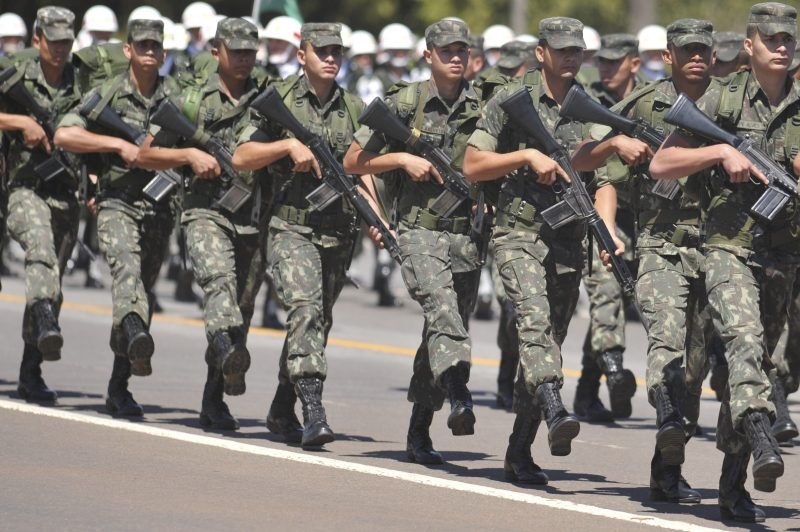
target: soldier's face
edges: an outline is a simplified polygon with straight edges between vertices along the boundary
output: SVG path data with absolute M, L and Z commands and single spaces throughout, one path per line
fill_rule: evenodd
M 123 51 L 125 55 L 131 62 L 134 67 L 146 70 L 157 70 L 163 62 L 164 56 L 164 52 L 162 44 L 150 39 L 147 40 L 123 44 Z
M 323 47 L 314 47 L 309 43 L 305 43 L 304 47 L 299 50 L 297 54 L 298 60 L 303 67 L 306 74 L 322 80 L 334 80 L 340 69 L 343 58 L 343 48 L 339 45 L 331 45 Z
M 536 57 L 540 64 L 545 75 L 554 79 L 574 79 L 581 65 L 583 58 L 583 49 L 579 47 L 570 47 L 557 49 L 545 44 L 536 47 Z
M 772 35 L 765 35 L 760 31 L 756 31 L 752 38 L 746 38 L 744 42 L 745 51 L 751 56 L 751 64 L 754 70 L 762 71 L 770 71 L 778 73 L 785 73 L 792 62 L 795 52 L 795 38 L 787 33 L 783 32 Z
M 685 82 L 704 83 L 709 79 L 711 67 L 714 61 L 715 55 L 712 48 L 700 43 L 690 43 L 684 46 L 675 46 L 670 44 L 664 56 L 665 63 L 672 65 L 672 73 L 674 77 L 681 77 Z
M 212 48 L 211 52 L 217 59 L 219 63 L 219 72 L 225 76 L 238 80 L 247 79 L 250 75 L 255 64 L 256 58 L 256 51 L 244 49 L 230 50 L 224 43 L 220 43 L 219 48 Z
M 71 39 L 56 40 L 52 41 L 43 36 L 34 35 L 32 42 L 34 46 L 39 49 L 40 61 L 53 67 L 64 67 L 69 59 L 73 43 Z
M 632 77 L 638 72 L 641 62 L 640 58 L 636 56 L 626 56 L 620 59 L 612 60 L 599 57 L 595 57 L 595 62 L 598 69 L 601 82 L 606 89 L 615 92 L 628 85 Z
M 464 77 L 465 69 L 469 59 L 470 52 L 468 46 L 464 43 L 453 43 L 446 46 L 433 48 L 432 50 L 424 50 L 424 56 L 425 60 L 431 67 L 432 76 L 435 80 L 458 81 Z

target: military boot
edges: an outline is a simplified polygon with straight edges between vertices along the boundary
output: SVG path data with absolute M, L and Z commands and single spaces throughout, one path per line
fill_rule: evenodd
M 297 400 L 297 396 L 294 387 L 289 383 L 279 382 L 274 398 L 270 406 L 266 421 L 266 427 L 271 433 L 281 435 L 287 443 L 300 443 L 303 435 L 303 427 L 296 415 L 295 410 L 295 404 Z
M 591 423 L 614 423 L 614 418 L 612 412 L 605 408 L 599 397 L 600 377 L 601 375 L 599 371 L 596 372 L 584 366 L 578 381 L 573 404 L 574 411 L 577 416 Z
M 791 445 L 791 441 L 798 436 L 798 428 L 791 418 L 788 406 L 784 385 L 782 379 L 770 377 L 772 388 L 772 400 L 775 406 L 776 412 L 776 420 L 771 429 L 771 433 L 780 444 L 787 444 Z
M 42 377 L 41 367 L 42 359 L 42 355 L 35 346 L 26 343 L 24 347 L 23 355 L 20 368 L 20 372 L 18 386 L 18 393 L 21 398 L 29 402 L 40 403 L 53 403 L 57 400 L 57 396 L 56 392 L 48 388 Z
M 301 443 L 302 447 L 318 447 L 335 440 L 334 433 L 327 422 L 325 409 L 321 401 L 323 386 L 322 379 L 309 377 L 299 379 L 296 383 L 295 388 L 297 395 L 300 399 L 303 406 L 304 425 Z
M 531 448 L 541 421 L 529 413 L 518 413 L 515 418 L 512 433 L 509 438 L 509 442 L 506 452 L 504 464 L 504 472 L 506 480 L 523 484 L 544 485 L 548 484 L 548 477 L 537 464 L 533 461 Z
M 682 416 L 666 385 L 658 384 L 654 389 L 654 399 L 657 417 L 656 421 L 658 430 L 656 437 L 656 448 L 664 465 L 679 465 L 683 463 L 685 458 L 685 451 L 686 435 Z
M 631 371 L 623 368 L 623 351 L 618 349 L 603 353 L 598 361 L 605 375 L 608 388 L 611 408 L 611 411 L 615 419 L 622 419 L 630 417 L 632 413 L 632 407 L 631 400 L 635 393 L 637 387 L 635 377 Z
M 753 461 L 752 471 L 755 489 L 759 491 L 771 492 L 775 490 L 776 479 L 783 475 L 784 467 L 777 442 L 772 435 L 770 422 L 767 413 L 760 411 L 752 411 L 747 413 L 742 422 L 744 433 L 752 451 Z
M 221 370 L 210 364 L 208 368 L 207 380 L 205 384 L 202 401 L 202 406 L 199 418 L 201 426 L 216 430 L 239 430 L 239 421 L 232 416 L 227 405 L 223 400 L 224 380 Z
M 561 399 L 559 389 L 555 383 L 543 383 L 536 388 L 535 395 L 536 402 L 541 409 L 548 427 L 548 442 L 552 456 L 565 456 L 571 453 L 571 442 L 578 434 L 580 430 L 580 424 L 576 417 L 568 413 Z
M 697 504 L 701 502 L 701 497 L 700 493 L 692 489 L 686 480 L 681 476 L 681 465 L 667 465 L 663 463 L 660 452 L 656 448 L 651 464 L 650 489 L 650 497 L 652 501 L 679 503 L 680 504 Z
M 472 397 L 467 385 L 469 369 L 469 365 L 462 362 L 450 368 L 443 373 L 441 379 L 447 391 L 451 406 L 451 411 L 448 417 L 447 425 L 455 436 L 474 434 L 475 414 L 474 416 Z
M 63 339 L 57 318 L 54 312 L 54 306 L 52 300 L 40 300 L 33 303 L 30 308 L 31 316 L 33 320 L 36 335 L 35 340 L 36 346 L 43 360 L 52 361 L 56 361 L 60 359 L 61 355 L 60 351 L 63 345 Z
M 212 341 L 212 349 L 224 377 L 224 392 L 229 395 L 240 395 L 246 392 L 245 374 L 249 367 L 251 361 L 249 352 L 236 331 L 219 331 L 214 334 Z
M 152 374 L 151 360 L 154 350 L 154 342 L 143 321 L 137 314 L 132 312 L 126 315 L 123 319 L 120 326 L 124 339 L 123 347 L 130 361 L 130 369 L 132 374 L 136 376 L 147 376 Z
M 407 437 L 407 446 L 406 450 L 408 458 L 413 462 L 428 465 L 438 465 L 443 463 L 443 457 L 433 447 L 429 432 L 434 413 L 433 409 L 414 402 L 412 410 Z
M 763 522 L 766 514 L 757 506 L 753 502 L 748 492 L 745 488 L 745 483 L 747 476 L 747 467 L 749 460 L 749 451 L 745 449 L 738 454 L 725 453 L 719 484 L 719 492 L 718 503 L 722 520 L 734 520 L 740 522 Z
M 137 403 L 128 389 L 128 382 L 131 375 L 131 362 L 126 356 L 115 356 L 114 359 L 112 372 L 108 387 L 108 395 L 106 399 L 106 406 L 108 413 L 113 416 L 126 417 L 143 417 L 143 408 Z
M 517 368 L 518 358 L 505 352 L 501 354 L 499 371 L 497 379 L 497 386 L 498 388 L 496 402 L 496 406 L 510 412 L 513 407 L 513 400 L 514 380 Z

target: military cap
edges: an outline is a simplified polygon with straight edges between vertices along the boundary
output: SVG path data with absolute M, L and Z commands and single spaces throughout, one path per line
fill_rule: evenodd
M 746 37 L 744 34 L 733 32 L 713 32 L 714 49 L 716 53 L 717 60 L 723 62 L 729 62 L 735 59 L 743 48 L 743 43 Z
M 583 36 L 583 23 L 577 19 L 566 17 L 553 17 L 542 19 L 539 24 L 539 35 L 540 41 L 545 41 L 549 47 L 560 49 L 571 47 L 578 47 L 586 50 L 586 46 Z
M 766 35 L 772 35 L 783 32 L 795 36 L 797 31 L 797 12 L 795 8 L 787 5 L 775 2 L 768 2 L 764 3 L 759 3 L 752 6 L 748 20 L 748 24 L 756 24 L 760 32 Z
M 465 22 L 459 20 L 447 19 L 443 19 L 427 27 L 425 31 L 425 40 L 428 49 L 446 46 L 455 43 L 464 43 L 469 45 L 470 41 L 470 34 L 469 29 Z
M 129 40 L 133 42 L 138 42 L 146 40 L 152 40 L 163 44 L 164 34 L 164 25 L 162 20 L 154 20 L 136 19 L 128 22 L 128 30 Z
M 713 44 L 712 31 L 713 33 L 713 26 L 711 22 L 705 20 L 695 19 L 678 19 L 670 24 L 667 28 L 667 42 L 677 47 L 681 47 L 693 43 L 699 43 L 711 47 Z
M 75 36 L 73 27 L 75 16 L 73 12 L 66 8 L 54 6 L 41 7 L 37 12 L 36 24 L 38 28 L 41 28 L 45 38 L 50 41 L 67 40 L 74 40 Z
M 595 57 L 615 61 L 623 58 L 627 56 L 634 56 L 638 55 L 638 41 L 635 35 L 624 33 L 617 33 L 613 34 L 608 34 L 601 37 L 601 48 L 595 53 Z
M 535 45 L 521 41 L 515 40 L 503 45 L 500 49 L 500 57 L 497 63 L 498 67 L 506 69 L 517 69 L 526 61 L 531 57 L 535 49 Z
M 482 35 L 478 34 L 472 34 L 471 32 L 469 39 L 469 45 L 470 49 L 474 49 L 483 52 L 484 41 Z
M 306 23 L 301 26 L 301 41 L 306 41 L 316 48 L 320 48 L 332 45 L 337 45 L 342 46 L 343 42 L 341 38 L 341 25 L 337 23 Z
M 242 18 L 230 17 L 222 20 L 218 23 L 215 36 L 215 39 L 224 43 L 227 48 L 231 50 L 258 50 L 258 28 L 252 23 Z

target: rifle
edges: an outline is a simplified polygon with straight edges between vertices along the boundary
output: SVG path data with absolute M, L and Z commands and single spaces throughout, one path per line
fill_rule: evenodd
M 303 126 L 291 113 L 274 87 L 269 87 L 250 103 L 251 107 L 268 119 L 274 121 L 289 132 L 296 138 L 310 149 L 319 163 L 323 176 L 325 186 L 333 190 L 333 199 L 344 194 L 368 226 L 375 227 L 379 232 L 385 248 L 396 262 L 401 262 L 399 245 L 393 236 L 367 201 L 358 191 L 352 179 L 344 171 L 341 164 L 336 160 L 326 142 Z M 318 191 L 314 191 L 309 196 L 313 195 Z
M 393 113 L 389 109 L 383 100 L 376 97 L 365 109 L 359 118 L 359 122 L 383 134 L 392 139 L 402 143 L 414 153 L 430 162 L 441 176 L 445 190 L 439 195 L 431 206 L 431 210 L 439 216 L 449 217 L 463 201 L 470 199 L 470 186 L 462 174 L 452 166 L 450 158 L 440 149 L 420 137 L 420 131 L 416 129 L 411 129 L 407 126 Z
M 188 140 L 214 157 L 219 164 L 222 170 L 220 178 L 224 191 L 215 201 L 216 205 L 234 215 L 247 201 L 251 195 L 251 188 L 239 179 L 232 163 L 232 154 L 224 144 L 218 139 L 206 132 L 202 132 L 166 97 L 159 105 L 151 117 L 151 122 L 159 126 L 165 130 Z
M 142 145 L 146 136 L 146 132 L 139 132 L 124 121 L 106 105 L 99 109 L 97 108 L 102 98 L 100 94 L 96 93 L 80 107 L 79 111 L 81 115 L 116 135 L 138 146 Z M 177 187 L 182 186 L 183 179 L 175 170 L 159 170 L 154 177 L 143 189 L 144 195 L 154 203 L 158 203 L 166 197 Z
M 733 147 L 743 155 L 765 175 L 769 182 L 767 188 L 749 210 L 755 217 L 764 222 L 771 222 L 786 204 L 791 196 L 800 197 L 800 192 L 797 188 L 797 182 L 785 169 L 781 167 L 768 155 L 762 151 L 750 137 L 740 138 L 722 129 L 710 118 L 698 109 L 694 102 L 682 93 L 665 116 L 666 122 L 677 126 L 710 142 L 727 144 Z
M 570 182 L 558 203 L 541 212 L 543 218 L 554 230 L 574 220 L 582 220 L 587 223 L 601 250 L 606 251 L 609 255 L 615 277 L 626 295 L 634 296 L 635 282 L 623 258 L 616 255 L 617 248 L 605 224 L 597 212 L 580 176 L 571 165 L 569 154 L 547 130 L 533 106 L 527 89 L 522 88 L 500 104 L 514 125 L 527 136 L 535 140 L 543 152 L 557 162 L 570 178 Z
M 642 119 L 633 120 L 613 112 L 594 100 L 579 86 L 575 85 L 568 92 L 558 114 L 563 117 L 568 117 L 579 121 L 604 125 L 627 136 L 645 142 L 655 153 L 665 140 L 665 136 Z M 669 200 L 674 199 L 680 190 L 680 183 L 676 180 L 655 180 L 651 188 L 652 193 Z
M 53 141 L 55 130 L 52 113 L 41 106 L 33 97 L 21 82 L 23 78 L 19 78 L 11 85 L 10 80 L 15 77 L 18 71 L 15 67 L 9 67 L 0 74 L 0 93 L 24 109 L 43 129 L 53 150 L 48 158 L 34 167 L 35 174 L 45 183 L 55 178 L 60 178 L 69 173 L 67 169 L 70 164 L 66 159 L 65 153 L 60 149 L 56 147 Z

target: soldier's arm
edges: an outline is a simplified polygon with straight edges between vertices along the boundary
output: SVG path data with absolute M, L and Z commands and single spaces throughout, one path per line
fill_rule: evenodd
M 495 180 L 523 167 L 528 166 L 537 174 L 537 182 L 547 185 L 552 185 L 560 175 L 565 181 L 569 181 L 569 177 L 559 165 L 549 157 L 538 150 L 531 148 L 505 153 L 497 153 L 492 151 L 482 150 L 471 144 L 466 149 L 463 168 L 465 177 L 471 182 L 478 182 Z
M 54 141 L 56 145 L 69 152 L 81 154 L 90 153 L 117 153 L 129 167 L 136 166 L 139 150 L 138 146 L 117 137 L 110 136 L 94 133 L 76 125 L 65 125 L 58 128 L 54 137 Z
M 318 178 L 322 175 L 317 161 L 310 149 L 298 140 L 293 138 L 288 138 L 269 142 L 248 141 L 239 145 L 234 151 L 232 161 L 235 169 L 239 171 L 254 171 L 267 167 L 285 157 L 290 157 L 294 164 L 292 170 L 296 172 L 307 172 L 312 171 Z
M 646 162 L 653 157 L 653 152 L 647 144 L 636 139 L 621 134 L 619 135 L 612 135 L 602 140 L 586 139 L 578 146 L 571 158 L 574 169 L 579 172 L 592 171 L 603 166 L 610 157 L 616 154 L 627 164 L 631 166 L 637 166 Z
M 0 113 L 0 131 L 21 131 L 25 145 L 32 148 L 40 144 L 47 153 L 51 153 L 51 145 L 44 130 L 34 119 L 29 116 L 20 114 Z
M 390 228 L 390 224 L 386 217 L 378 199 L 377 189 L 374 176 L 370 174 L 365 174 L 360 176 L 359 181 L 359 192 L 367 201 L 386 228 Z M 371 226 L 368 230 L 368 236 L 380 249 L 385 247 L 380 233 L 377 228 Z M 396 233 L 390 229 L 391 234 L 396 238 Z
M 382 154 L 365 149 L 355 140 L 351 145 L 344 157 L 343 164 L 345 171 L 352 174 L 378 174 L 400 169 L 406 173 L 412 181 L 419 182 L 432 180 L 440 184 L 443 183 L 442 177 L 431 163 L 424 158 L 405 152 L 390 152 Z
M 148 134 L 139 151 L 138 167 L 153 170 L 164 170 L 184 166 L 190 166 L 195 175 L 203 179 L 212 179 L 219 176 L 221 172 L 219 164 L 213 156 L 199 149 L 191 147 L 185 148 L 167 148 L 152 145 L 154 139 L 152 135 Z

